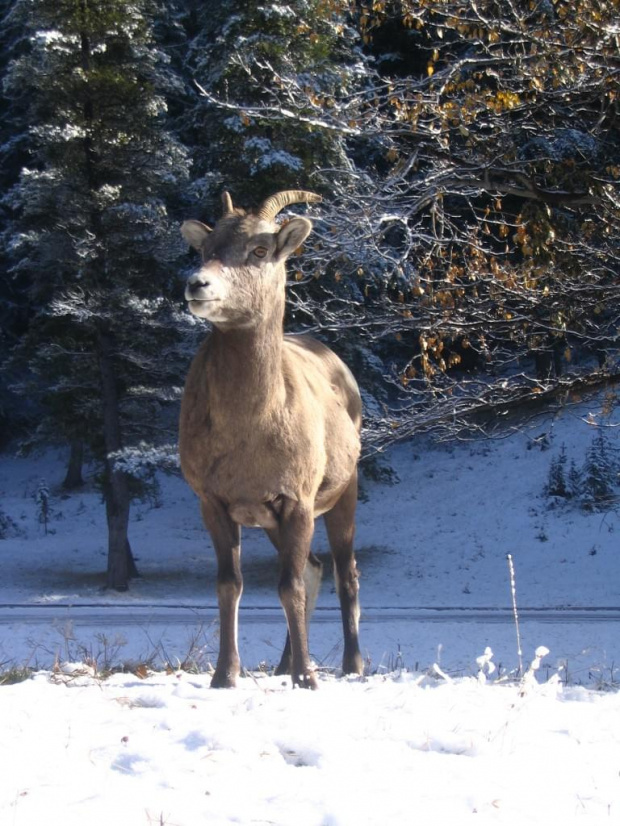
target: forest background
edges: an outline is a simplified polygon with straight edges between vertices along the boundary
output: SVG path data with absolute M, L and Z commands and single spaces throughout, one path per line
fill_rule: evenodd
M 181 240 L 179 223 L 190 216 L 212 224 L 219 218 L 222 191 L 247 208 L 278 189 L 305 188 L 322 194 L 324 203 L 310 211 L 315 232 L 289 267 L 288 330 L 310 331 L 331 343 L 360 380 L 365 402 L 365 452 L 368 457 L 395 440 L 426 431 L 446 440 L 492 429 L 509 413 L 582 392 L 618 377 L 620 166 L 619 102 L 620 34 L 615 0 L 428 0 L 362 3 L 351 0 L 295 0 L 289 3 L 86 0 L 2 0 L 0 131 L 0 321 L 1 327 L 0 446 L 71 445 L 66 488 L 80 487 L 85 461 L 95 464 L 106 507 L 109 533 L 107 586 L 123 590 L 136 570 L 127 536 L 130 502 L 153 483 L 155 469 L 175 467 L 177 406 L 189 361 L 207 328 L 184 311 L 183 281 L 196 262 Z

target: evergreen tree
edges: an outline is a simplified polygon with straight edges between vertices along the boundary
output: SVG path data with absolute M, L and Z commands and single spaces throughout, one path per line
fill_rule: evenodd
M 269 104 L 272 90 L 285 80 L 308 90 L 308 94 L 324 99 L 344 93 L 352 78 L 347 57 L 350 50 L 341 35 L 344 25 L 338 6 L 322 0 L 293 0 L 286 4 L 267 4 L 253 0 L 226 0 L 222 3 L 194 1 L 186 4 L 183 19 L 190 43 L 185 62 L 186 72 L 199 87 L 193 87 L 193 104 L 180 122 L 184 142 L 194 147 L 194 192 L 199 205 L 211 202 L 218 205 L 222 189 L 229 189 L 235 201 L 244 206 L 256 203 L 277 190 L 300 187 L 325 190 L 327 183 L 315 174 L 322 169 L 347 165 L 345 142 L 337 132 L 330 134 L 307 123 L 276 121 L 251 113 L 256 104 Z M 214 106 L 213 99 L 230 103 L 230 108 Z M 247 106 L 247 113 L 237 107 L 239 101 Z
M 579 499 L 582 494 L 582 487 L 583 481 L 581 472 L 573 458 L 570 464 L 568 476 L 568 489 L 570 497 L 574 499 Z
M 31 317 L 28 332 L 13 359 L 27 369 L 22 380 L 23 392 L 35 394 L 44 409 L 37 435 L 47 440 L 83 441 L 102 465 L 102 481 L 109 529 L 107 586 L 125 590 L 129 576 L 136 574 L 128 538 L 131 485 L 127 467 L 118 461 L 125 449 L 140 440 L 158 440 L 161 406 L 178 396 L 177 319 L 174 276 L 183 248 L 166 206 L 188 174 L 188 155 L 166 126 L 166 94 L 176 94 L 179 85 L 153 35 L 154 15 L 163 11 L 151 0 L 17 0 L 11 13 L 27 36 L 29 50 L 9 67 L 6 83 L 7 95 L 28 102 L 23 127 L 29 140 L 30 160 L 4 202 L 15 213 L 6 244 L 12 258 L 12 275 L 27 274 Z
M 48 482 L 43 478 L 41 478 L 35 494 L 35 502 L 37 509 L 37 514 L 39 522 L 44 526 L 45 535 L 48 535 L 48 525 L 52 511 L 50 499 L 50 492 Z
M 614 499 L 614 487 L 617 482 L 618 466 L 603 429 L 599 429 L 588 448 L 582 474 L 582 501 L 585 507 L 595 510 L 601 508 L 608 507 Z
M 554 497 L 569 498 L 571 494 L 567 480 L 566 473 L 567 458 L 566 447 L 563 443 L 561 447 L 559 456 L 552 459 L 550 466 L 547 483 L 545 487 L 545 495 Z
M 24 332 L 27 320 L 26 284 L 24 280 L 8 273 L 9 265 L 6 244 L 2 242 L 7 223 L 10 219 L 10 212 L 6 203 L 0 199 L 0 292 L 0 353 L 8 352 Z M 26 151 L 24 130 L 20 126 L 25 114 L 25 101 L 22 96 L 12 97 L 5 93 L 4 84 L 0 82 L 0 193 L 6 193 L 17 183 L 20 168 L 25 164 Z M 9 65 L 24 53 L 26 42 L 21 28 L 12 17 L 11 12 L 15 0 L 0 0 L 0 78 L 4 79 Z M 21 413 L 19 401 L 10 390 L 11 376 L 3 369 L 0 373 L 0 443 L 18 428 Z

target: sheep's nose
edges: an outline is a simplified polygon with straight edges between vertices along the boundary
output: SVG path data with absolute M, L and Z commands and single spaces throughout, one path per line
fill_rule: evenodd
M 187 291 L 192 294 L 200 291 L 201 289 L 209 287 L 209 282 L 207 279 L 199 277 L 193 277 L 189 279 L 187 286 Z
M 186 301 L 203 300 L 210 294 L 208 292 L 211 286 L 211 281 L 205 272 L 198 272 L 189 277 L 186 283 L 185 294 Z

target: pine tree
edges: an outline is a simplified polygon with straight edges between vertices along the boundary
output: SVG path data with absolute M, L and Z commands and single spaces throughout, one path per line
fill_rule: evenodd
M 218 106 L 194 89 L 193 104 L 179 123 L 185 142 L 194 147 L 194 190 L 198 204 L 218 203 L 222 188 L 231 190 L 235 202 L 245 206 L 255 203 L 279 189 L 296 188 L 325 189 L 326 181 L 314 175 L 319 169 L 347 165 L 345 143 L 338 134 L 314 129 L 310 123 L 276 121 L 254 116 L 250 110 L 259 103 L 276 105 L 284 80 L 300 85 L 320 99 L 344 92 L 350 78 L 345 55 L 349 51 L 340 35 L 343 27 L 340 3 L 330 3 L 323 0 L 293 0 L 285 5 L 261 3 L 256 0 L 226 0 L 222 3 L 198 2 L 185 3 L 183 20 L 190 42 L 185 62 L 186 71 L 200 88 L 224 105 Z M 246 105 L 248 113 L 236 107 Z
M 6 84 L 8 94 L 29 101 L 23 126 L 30 143 L 30 160 L 6 200 L 15 215 L 8 241 L 13 274 L 25 274 L 30 281 L 31 322 L 15 360 L 28 368 L 22 383 L 23 392 L 34 392 L 44 412 L 36 435 L 48 440 L 82 440 L 101 464 L 109 534 L 107 585 L 123 590 L 136 572 L 127 534 L 131 493 L 130 476 L 114 458 L 136 441 L 157 439 L 161 406 L 178 396 L 177 319 L 174 273 L 184 250 L 166 207 L 188 175 L 187 153 L 166 127 L 166 94 L 176 94 L 179 85 L 154 39 L 152 23 L 158 6 L 150 0 L 17 0 L 12 13 L 28 37 L 28 52 L 9 67 Z
M 550 464 L 548 479 L 545 489 L 545 496 L 555 497 L 570 498 L 570 493 L 566 475 L 566 467 L 567 461 L 566 446 L 562 444 L 559 456 L 553 458 Z
M 571 498 L 575 499 L 579 499 L 582 495 L 583 481 L 581 472 L 574 459 L 571 459 L 568 476 L 568 488 Z
M 608 506 L 614 498 L 614 488 L 618 471 L 617 464 L 603 429 L 599 429 L 594 437 L 587 451 L 582 474 L 582 500 L 585 507 L 594 510 Z
M 37 515 L 39 521 L 44 527 L 45 536 L 48 534 L 48 525 L 51 514 L 50 492 L 48 482 L 43 478 L 41 478 L 35 494 L 35 501 L 37 509 Z
M 9 258 L 3 236 L 10 217 L 10 211 L 5 201 L 0 197 L 0 292 L 0 354 L 9 352 L 24 332 L 27 318 L 26 280 L 9 272 Z M 4 84 L 0 82 L 0 193 L 6 193 L 16 184 L 20 171 L 26 160 L 26 144 L 24 130 L 19 126 L 24 119 L 26 101 L 22 96 L 10 96 L 5 92 Z M 13 18 L 11 13 L 14 0 L 0 0 L 0 78 L 4 79 L 11 62 L 23 55 L 26 45 L 21 28 Z M 0 440 L 9 439 L 14 430 L 18 429 L 23 411 L 18 400 L 10 389 L 12 376 L 5 370 L 0 371 Z

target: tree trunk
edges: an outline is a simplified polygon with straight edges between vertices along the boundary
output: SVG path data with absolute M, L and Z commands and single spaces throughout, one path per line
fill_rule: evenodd
M 130 505 L 130 494 L 127 474 L 116 469 L 110 455 L 122 449 L 121 428 L 116 377 L 112 356 L 113 344 L 111 335 L 106 331 L 100 331 L 98 337 L 102 395 L 104 448 L 106 453 L 104 491 L 108 529 L 108 560 L 106 586 L 115 590 L 124 591 L 128 589 L 129 579 L 138 575 L 128 538 L 128 528 Z
M 75 490 L 83 486 L 84 482 L 82 474 L 84 451 L 84 446 L 82 440 L 78 439 L 73 439 L 70 444 L 70 456 L 66 475 L 62 485 L 63 489 L 69 491 Z
M 122 449 L 122 432 L 118 399 L 117 377 L 114 365 L 114 342 L 112 333 L 104 323 L 99 327 L 97 339 L 102 395 L 103 423 L 103 436 L 105 456 L 104 494 L 108 527 L 108 558 L 106 587 L 125 592 L 128 588 L 129 579 L 138 575 L 128 538 L 128 525 L 131 499 L 127 475 L 115 467 L 110 455 Z M 93 194 L 98 191 L 98 159 L 92 136 L 92 128 L 94 121 L 94 102 L 91 94 L 87 94 L 83 107 L 84 120 L 91 128 L 87 130 L 83 141 L 84 153 L 84 169 L 89 190 Z M 89 34 L 86 29 L 80 33 L 82 70 L 87 73 L 91 70 L 92 52 Z M 101 225 L 101 216 L 93 201 L 90 217 L 91 228 L 95 237 L 100 239 L 104 237 Z M 80 0 L 79 9 L 85 22 L 89 16 L 88 0 Z
M 131 554 L 127 533 L 128 529 L 130 502 L 127 480 L 125 474 L 114 470 L 111 462 L 106 460 L 105 482 L 104 490 L 108 528 L 108 557 L 106 587 L 125 592 L 128 588 L 130 573 L 130 566 L 129 561 Z

